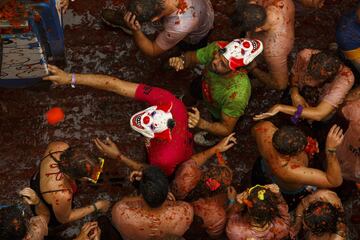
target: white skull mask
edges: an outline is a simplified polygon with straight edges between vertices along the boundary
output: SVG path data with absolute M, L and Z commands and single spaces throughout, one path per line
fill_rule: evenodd
M 156 138 L 166 140 L 168 141 L 171 140 L 171 133 L 169 125 L 174 125 L 173 117 L 170 111 L 172 107 L 172 104 L 164 106 L 152 106 L 133 115 L 130 120 L 130 124 L 133 130 L 137 131 L 143 135 L 148 138 Z
M 255 57 L 257 57 L 263 50 L 263 45 L 261 41 L 256 39 L 252 40 L 252 39 L 241 38 L 243 39 L 236 39 L 226 45 L 222 43 L 218 45 L 222 48 L 223 55 L 229 62 L 229 66 L 231 70 L 235 71 L 238 67 L 241 67 L 247 65 L 253 61 Z

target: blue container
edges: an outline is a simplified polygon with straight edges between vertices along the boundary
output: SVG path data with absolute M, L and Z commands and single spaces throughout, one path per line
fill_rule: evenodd
M 64 40 L 61 16 L 56 7 L 56 0 L 50 0 L 46 2 L 34 2 L 30 0 L 18 1 L 25 5 L 26 18 L 16 22 L 16 26 L 11 26 L 11 22 L 5 21 L 0 21 L 0 29 L 3 29 L 1 36 L 1 50 L 0 87 L 20 88 L 30 86 L 40 81 L 42 77 L 48 75 L 47 61 L 62 61 L 65 59 L 64 54 Z

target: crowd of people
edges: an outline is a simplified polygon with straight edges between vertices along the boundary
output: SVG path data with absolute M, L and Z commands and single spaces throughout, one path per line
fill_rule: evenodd
M 74 208 L 72 204 L 77 188 L 76 181 L 98 182 L 105 159 L 90 155 L 82 146 L 71 146 L 64 142 L 53 142 L 49 144 L 27 188 L 18 193 L 31 208 L 33 216 L 24 216 L 24 210 L 15 205 L 0 205 L 0 239 L 13 239 L 40 240 L 51 234 L 52 230 L 64 224 L 76 221 L 96 212 L 107 214 L 111 208 L 111 224 L 117 230 L 118 238 L 127 240 L 180 239 L 192 228 L 206 232 L 208 239 L 312 239 L 348 239 L 342 202 L 332 189 L 340 186 L 344 179 L 360 184 L 360 144 L 357 108 L 360 103 L 360 88 L 356 87 L 354 72 L 360 70 L 360 26 L 360 4 L 338 22 L 336 39 L 338 50 L 303 49 L 297 53 L 293 66 L 288 68 L 289 53 L 293 50 L 295 35 L 295 5 L 293 0 L 238 0 L 234 14 L 231 18 L 240 37 L 231 41 L 208 41 L 214 24 L 214 12 L 210 0 L 131 0 L 128 5 L 115 10 L 104 9 L 101 16 L 105 23 L 122 29 L 131 36 L 141 52 L 150 57 L 156 57 L 173 48 L 180 54 L 168 59 L 168 65 L 175 71 L 204 65 L 202 75 L 193 80 L 187 93 L 181 100 L 168 90 L 107 75 L 72 73 L 48 64 L 50 74 L 42 79 L 56 85 L 85 86 L 110 92 L 148 104 L 147 108 L 132 115 L 129 120 L 131 128 L 143 136 L 147 152 L 147 162 L 142 162 L 125 155 L 110 138 L 94 140 L 94 144 L 107 161 L 118 161 L 131 169 L 130 179 L 138 194 L 126 196 L 113 205 L 107 200 L 99 200 L 88 206 Z M 251 133 L 256 142 L 260 156 L 253 165 L 250 185 L 243 193 L 233 187 L 233 171 L 222 156 L 238 143 L 233 129 L 249 104 L 254 79 L 265 88 L 283 90 L 284 98 L 290 99 L 272 106 L 267 112 L 255 114 Z M 337 113 L 341 114 L 350 122 L 347 131 L 335 124 L 329 130 L 323 147 L 305 133 L 300 126 L 305 122 L 326 123 Z M 100 240 L 105 231 L 97 222 L 87 222 L 75 240 Z M 142 23 L 160 21 L 163 28 L 152 42 L 142 30 Z M 290 116 L 292 124 L 277 126 L 269 120 L 279 112 Z M 310 8 L 322 8 L 325 0 L 302 0 L 296 2 Z M 309 163 L 315 154 L 323 157 L 322 168 L 313 168 Z M 201 100 L 212 119 L 204 118 L 195 104 Z M 206 150 L 194 153 L 194 144 L 206 146 Z M 62 0 L 60 5 L 66 10 L 69 1 Z M 207 140 L 211 136 L 215 141 Z

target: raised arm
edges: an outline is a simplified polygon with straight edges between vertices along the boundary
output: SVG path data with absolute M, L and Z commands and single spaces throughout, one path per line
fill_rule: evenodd
M 212 147 L 202 152 L 196 154 L 191 157 L 191 159 L 195 160 L 199 166 L 203 165 L 208 159 L 218 152 L 224 152 L 226 151 L 236 144 L 237 142 L 236 143 L 235 133 L 233 133 L 231 134 L 220 141 L 219 143 Z
M 280 176 L 280 174 L 278 177 L 288 182 L 301 183 L 305 185 L 311 185 L 316 186 L 322 188 L 330 188 L 337 187 L 341 185 L 342 181 L 341 169 L 336 155 L 336 149 L 338 145 L 340 145 L 344 137 L 342 129 L 336 125 L 333 125 L 328 134 L 326 144 L 326 162 L 327 167 L 326 172 L 317 169 L 304 167 L 292 168 L 291 166 L 287 166 L 292 169 L 289 169 L 288 174 Z
M 335 107 L 325 101 L 321 101 L 316 107 L 304 107 L 301 113 L 301 118 L 313 120 L 318 121 L 320 121 L 324 119 L 329 116 L 331 112 L 335 111 Z M 294 115 L 297 110 L 297 108 L 293 106 L 280 104 L 276 104 L 266 112 L 254 116 L 253 120 L 259 120 L 268 118 L 275 115 L 280 112 L 290 115 Z
M 105 75 L 91 74 L 76 74 L 68 73 L 52 65 L 48 65 L 48 68 L 52 75 L 43 78 L 43 80 L 47 80 L 51 81 L 56 84 L 61 85 L 68 85 L 72 84 L 88 86 L 94 88 L 108 91 L 113 92 L 126 97 L 134 98 L 136 90 L 139 84 L 121 80 L 115 77 Z
M 199 60 L 198 60 L 196 55 L 196 51 L 190 51 L 186 52 L 180 56 L 176 57 L 173 57 L 169 59 L 169 65 L 175 69 L 177 71 L 182 70 L 186 68 L 194 67 L 197 64 L 199 64 Z
M 158 46 L 155 41 L 151 41 L 141 30 L 141 26 L 139 22 L 136 19 L 136 15 L 131 13 L 132 12 L 127 12 L 124 16 L 124 20 L 133 33 L 134 40 L 136 44 L 145 55 L 152 57 L 156 57 L 165 51 Z
M 200 117 L 200 113 L 197 108 L 192 108 L 193 112 L 188 112 L 189 119 L 188 120 L 188 124 L 189 128 L 193 128 L 197 127 L 213 134 L 219 136 L 226 136 L 230 134 L 233 130 L 238 120 L 238 117 L 233 117 L 229 116 L 222 112 L 221 121 L 217 122 L 210 122 Z
M 94 142 L 99 150 L 105 155 L 115 160 L 118 160 L 133 170 L 139 171 L 144 169 L 146 166 L 146 164 L 144 164 L 129 158 L 120 152 L 118 148 L 114 142 L 111 139 L 107 138 L 104 142 L 102 141 L 98 138 L 97 137 L 94 141 Z

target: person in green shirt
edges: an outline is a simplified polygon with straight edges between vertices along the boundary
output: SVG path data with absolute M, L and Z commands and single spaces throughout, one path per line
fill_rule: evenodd
M 214 119 L 219 120 L 215 122 L 210 122 L 202 118 L 198 109 L 194 107 L 192 112 L 188 112 L 189 118 L 188 124 L 191 129 L 197 127 L 217 136 L 228 136 L 233 130 L 239 117 L 243 115 L 251 94 L 251 85 L 246 70 L 242 68 L 250 63 L 257 56 L 263 51 L 263 45 L 261 41 L 242 38 L 243 39 L 236 39 L 231 42 L 217 41 L 212 43 L 207 46 L 196 51 L 190 51 L 185 53 L 178 57 L 169 58 L 169 65 L 177 71 L 200 64 L 206 65 L 201 82 L 197 84 L 192 84 L 191 92 L 197 91 L 196 95 L 200 95 L 205 102 Z M 201 85 L 201 90 L 194 89 L 194 85 Z

